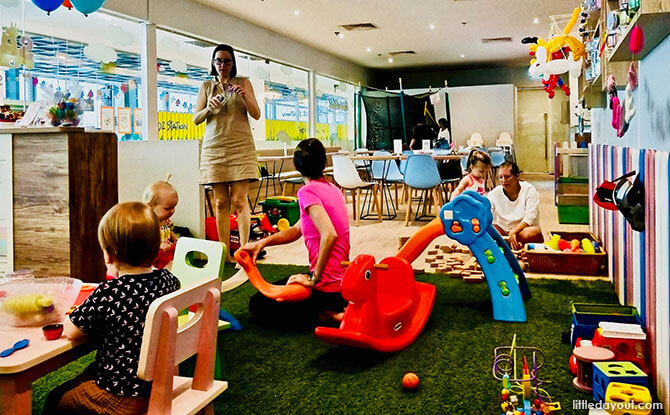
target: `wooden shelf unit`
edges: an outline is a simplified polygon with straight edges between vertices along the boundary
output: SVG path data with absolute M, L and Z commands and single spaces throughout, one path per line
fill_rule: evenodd
M 628 69 L 631 61 L 642 59 L 670 33 L 670 0 L 640 0 L 640 7 L 613 48 L 605 47 L 601 56 L 601 74 L 589 82 L 584 81 L 584 85 L 580 90 L 580 98 L 584 99 L 587 107 L 594 108 L 601 108 L 606 106 L 606 92 L 609 75 L 614 75 L 617 87 L 622 88 L 626 86 Z M 600 37 L 600 42 L 607 42 L 606 19 L 608 12 L 618 9 L 618 0 L 602 1 L 602 10 L 589 12 L 588 21 L 590 26 L 597 23 L 594 33 L 598 33 Z M 632 30 L 636 25 L 641 27 L 644 31 L 645 38 L 644 47 L 640 53 L 633 55 L 628 47 Z

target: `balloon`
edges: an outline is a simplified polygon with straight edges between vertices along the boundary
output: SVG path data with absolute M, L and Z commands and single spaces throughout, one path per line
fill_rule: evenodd
M 69 1 L 71 0 L 64 0 L 63 5 L 65 7 L 69 9 L 70 11 L 73 7 L 73 6 L 71 2 Z
M 48 15 L 53 11 L 55 10 L 62 5 L 63 1 L 64 0 L 32 0 L 32 1 L 36 6 L 42 10 L 47 12 Z
M 98 10 L 104 4 L 105 0 L 69 0 L 75 8 L 86 16 Z
M 637 54 L 643 49 L 644 45 L 644 32 L 639 26 L 635 26 L 631 31 L 630 39 L 629 43 L 629 47 L 632 53 Z

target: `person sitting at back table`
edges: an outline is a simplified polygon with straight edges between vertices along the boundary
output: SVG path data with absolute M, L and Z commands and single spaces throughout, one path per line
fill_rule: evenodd
M 450 136 L 450 133 L 447 127 L 447 121 L 445 118 L 441 118 L 437 121 L 440 128 L 435 145 L 434 147 L 438 149 L 453 149 L 454 146 Z
M 504 236 L 508 236 L 511 249 L 520 249 L 525 243 L 534 242 L 542 243 L 544 239 L 539 224 L 539 195 L 534 186 L 527 182 L 519 180 L 519 168 L 515 163 L 506 161 L 498 169 L 498 177 L 501 184 L 488 193 L 493 215 L 493 223 L 497 230 Z
M 429 140 L 431 143 L 435 138 L 435 134 L 431 127 L 423 123 L 419 123 L 413 127 L 412 132 L 412 138 L 410 142 L 409 148 L 412 150 L 421 150 L 423 140 Z

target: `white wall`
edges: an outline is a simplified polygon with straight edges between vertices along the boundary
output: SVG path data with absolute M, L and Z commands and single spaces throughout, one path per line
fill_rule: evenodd
M 104 6 L 105 10 L 148 21 L 162 27 L 209 40 L 213 42 L 224 42 L 242 50 L 275 60 L 355 83 L 361 82 L 365 85 L 371 84 L 371 71 L 353 63 L 314 48 L 216 9 L 192 0 L 107 0 Z
M 153 182 L 166 179 L 168 173 L 172 175 L 170 181 L 177 191 L 179 196 L 179 202 L 171 221 L 177 225 L 187 227 L 195 237 L 204 237 L 204 195 L 202 189 L 198 182 L 199 174 L 200 140 L 186 140 L 184 141 L 136 141 L 118 142 L 119 202 L 137 200 L 142 200 L 142 195 L 146 187 Z
M 489 85 L 445 88 L 449 98 L 452 133 L 456 146 L 465 145 L 471 134 L 478 131 L 482 136 L 486 147 L 493 146 L 501 132 L 506 131 L 514 138 L 515 134 L 515 86 L 511 84 L 503 84 L 501 85 Z
M 612 118 L 612 111 L 608 108 L 592 108 L 592 139 L 594 143 L 645 149 L 670 151 L 670 85 L 667 81 L 667 68 L 670 63 L 670 36 L 658 45 L 646 56 L 638 62 L 638 86 L 632 93 L 635 110 L 635 114 L 630 123 L 629 128 L 625 135 L 621 138 L 617 137 L 615 129 L 611 126 Z M 626 92 L 622 89 L 618 89 L 618 99 L 623 100 Z

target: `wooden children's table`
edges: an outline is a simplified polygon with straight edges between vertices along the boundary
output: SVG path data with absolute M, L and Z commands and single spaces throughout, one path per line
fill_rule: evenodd
M 0 350 L 11 348 L 18 340 L 27 339 L 31 342 L 26 348 L 18 350 L 6 358 L 0 358 L 0 415 L 31 415 L 32 384 L 35 380 L 88 353 L 93 350 L 92 343 L 86 345 L 86 339 L 71 341 L 63 336 L 59 339 L 50 341 L 45 338 L 40 327 L 16 328 L 2 326 L 0 330 Z

